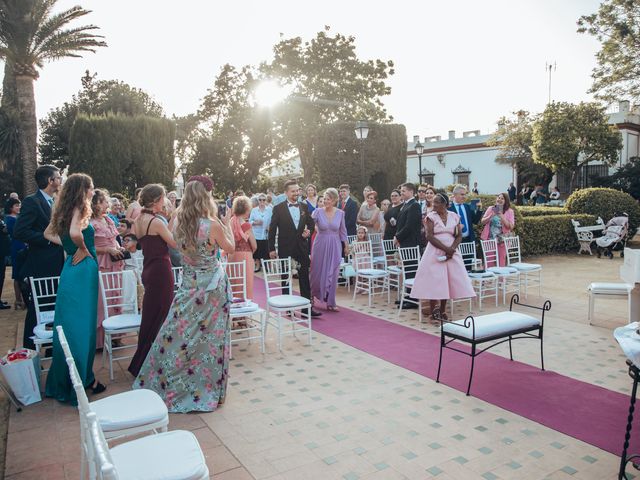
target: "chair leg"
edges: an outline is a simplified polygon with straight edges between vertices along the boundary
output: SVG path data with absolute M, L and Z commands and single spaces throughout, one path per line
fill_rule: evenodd
M 441 338 L 439 354 L 438 370 L 437 371 L 436 383 L 439 383 L 439 378 L 441 370 L 442 359 L 444 346 L 444 338 L 441 332 Z
M 475 360 L 476 352 L 476 345 L 474 344 L 472 345 L 471 354 L 472 359 L 471 364 L 471 369 L 469 379 L 468 386 L 466 394 L 468 397 L 470 394 L 470 388 L 471 386 L 474 369 Z
M 312 322 L 311 311 L 311 307 L 310 305 L 307 309 L 307 313 L 308 317 L 307 316 L 308 330 L 308 345 L 312 345 Z
M 539 332 L 540 338 L 540 342 L 541 364 L 541 370 L 543 371 L 545 370 L 544 365 L 543 343 L 543 332 L 541 329 Z
M 595 297 L 591 291 L 589 294 L 589 304 L 588 315 L 588 319 L 590 326 L 592 323 L 592 318 L 594 306 Z
M 509 336 L 509 344 L 510 360 L 513 361 L 512 346 L 512 338 L 513 337 Z
M 282 327 L 283 329 L 282 320 L 282 316 L 279 311 L 278 318 L 278 328 L 277 326 L 278 332 L 278 336 L 277 343 L 279 351 L 282 352 Z
M 103 348 L 103 352 L 106 347 L 108 349 L 107 353 L 109 365 L 109 370 L 110 380 L 112 381 L 114 380 L 113 369 L 113 360 L 112 339 L 111 334 L 107 334 L 105 331 L 105 342 Z
M 267 325 L 266 318 L 266 312 L 262 312 L 260 313 L 261 331 L 261 336 L 260 340 L 261 344 L 261 353 L 264 354 L 265 352 L 265 347 L 266 325 Z

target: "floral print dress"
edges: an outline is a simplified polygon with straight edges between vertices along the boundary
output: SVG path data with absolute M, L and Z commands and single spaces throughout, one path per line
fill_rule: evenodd
M 197 250 L 193 252 L 180 248 L 183 255 L 183 282 L 175 296 L 169 312 L 133 385 L 137 389 L 146 388 L 157 392 L 164 400 L 171 413 L 184 413 L 194 411 L 213 411 L 225 398 L 228 374 L 230 332 L 229 327 L 229 309 L 232 297 L 229 282 L 224 268 L 217 258 L 217 245 L 210 245 L 209 239 L 211 220 L 201 218 L 197 238 Z

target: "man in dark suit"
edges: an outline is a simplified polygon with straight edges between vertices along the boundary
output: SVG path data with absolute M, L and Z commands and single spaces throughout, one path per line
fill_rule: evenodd
M 455 185 L 453 192 L 453 200 L 447 210 L 457 213 L 460 217 L 460 222 L 462 226 L 462 242 L 475 242 L 475 235 L 473 226 L 479 223 L 483 216 L 482 207 L 482 203 L 478 202 L 474 211 L 466 201 L 467 191 L 465 185 Z
M 300 188 L 295 180 L 290 180 L 285 183 L 284 189 L 286 197 L 286 201 L 280 203 L 273 208 L 268 240 L 270 256 L 273 259 L 290 257 L 299 263 L 298 278 L 301 295 L 306 298 L 312 300 L 309 276 L 310 258 L 309 238 L 316 225 L 308 211 L 306 204 L 298 202 Z M 315 317 L 322 314 L 312 309 L 310 314 Z M 276 235 L 278 243 L 276 255 Z
M 347 231 L 347 235 L 356 235 L 357 231 L 357 219 L 359 208 L 357 202 L 350 195 L 350 186 L 347 184 L 342 184 L 339 188 L 340 201 L 338 203 L 338 207 L 345 212 L 345 224 Z
M 50 221 L 54 195 L 58 192 L 62 183 L 62 178 L 58 169 L 54 166 L 46 165 L 37 168 L 35 175 L 38 192 L 23 199 L 20 214 L 17 219 L 14 229 L 14 238 L 26 243 L 28 247 L 22 268 L 18 273 L 22 283 L 21 287 L 24 297 L 28 303 L 28 308 L 25 320 L 23 339 L 23 347 L 34 349 L 34 344 L 30 338 L 37 323 L 28 277 L 42 277 L 59 276 L 63 266 L 64 256 L 62 247 L 51 243 L 44 236 L 44 232 Z
M 412 183 L 404 183 L 400 190 L 402 199 L 404 202 L 397 219 L 397 230 L 394 238 L 394 242 L 397 246 L 402 248 L 419 246 L 421 241 L 421 231 L 422 215 L 421 208 L 415 197 L 415 185 Z M 417 307 L 417 300 L 409 297 L 411 301 L 416 303 L 403 303 L 403 309 L 412 309 Z M 407 278 L 414 278 L 415 272 L 407 272 Z

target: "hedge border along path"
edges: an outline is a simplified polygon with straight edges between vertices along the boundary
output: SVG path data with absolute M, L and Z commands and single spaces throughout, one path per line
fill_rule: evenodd
M 582 225 L 586 226 L 595 224 L 597 218 L 593 215 L 583 214 L 566 214 L 562 215 L 521 217 L 520 223 L 516 222 L 515 232 L 521 237 L 521 252 L 522 256 L 540 255 L 552 253 L 576 253 L 579 247 L 574 228 L 571 222 L 572 218 Z

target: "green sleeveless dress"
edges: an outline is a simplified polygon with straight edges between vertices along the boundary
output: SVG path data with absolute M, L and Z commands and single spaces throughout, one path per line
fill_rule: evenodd
M 72 265 L 72 257 L 78 249 L 67 233 L 61 240 L 67 256 L 61 274 L 55 308 L 52 364 L 47 376 L 45 396 L 54 398 L 61 402 L 68 402 L 76 406 L 77 400 L 69 375 L 64 353 L 59 342 L 55 327 L 62 326 L 85 388 L 94 382 L 93 364 L 96 346 L 98 279 L 98 270 L 97 257 L 94 244 L 94 228 L 90 225 L 83 230 L 84 242 L 91 255 L 75 266 Z

